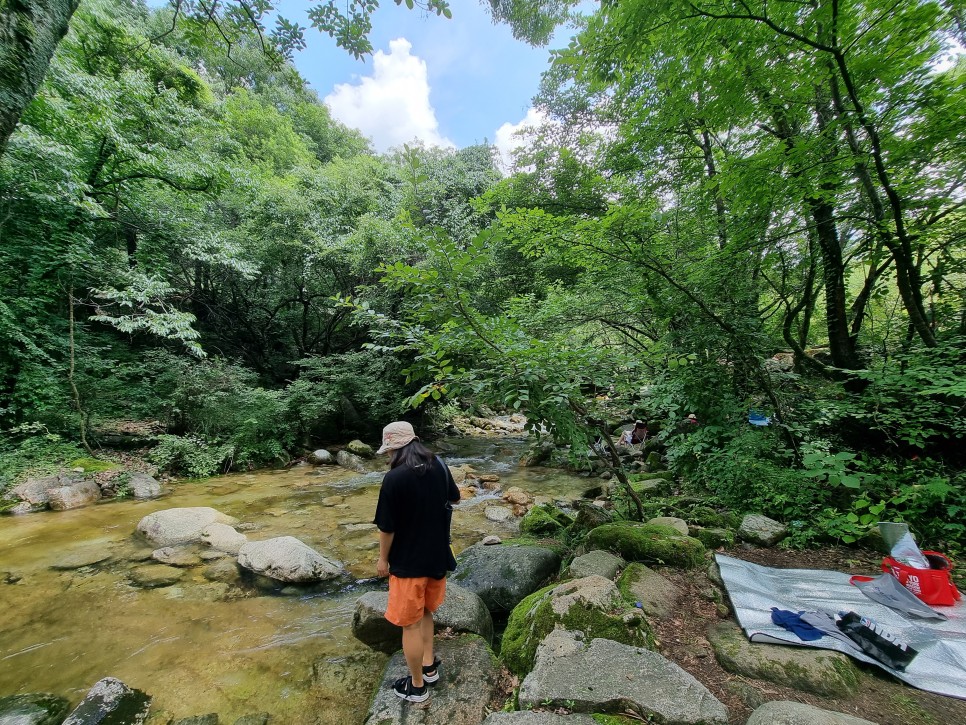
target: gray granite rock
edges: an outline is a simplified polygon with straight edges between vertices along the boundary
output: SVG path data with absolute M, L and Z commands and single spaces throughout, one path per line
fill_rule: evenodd
M 152 698 L 142 691 L 130 688 L 118 679 L 108 677 L 101 680 L 94 685 L 83 700 L 62 725 L 128 725 L 140 725 L 146 721 Z
M 754 514 L 747 514 L 742 521 L 738 533 L 739 538 L 743 541 L 761 546 L 768 547 L 774 546 L 788 535 L 788 529 L 781 523 L 762 515 Z
M 336 461 L 339 466 L 351 470 L 361 473 L 366 473 L 368 470 L 366 466 L 365 459 L 346 450 L 339 450 L 336 455 Z
M 307 461 L 311 464 L 316 465 L 330 465 L 335 463 L 335 459 L 329 451 L 325 449 L 319 449 L 314 451 L 307 457 Z
M 762 705 L 753 712 L 747 721 L 746 725 L 876 725 L 876 723 L 850 715 L 826 710 L 802 703 L 787 701 L 772 701 Z
M 71 570 L 108 561 L 112 558 L 111 552 L 103 545 L 87 545 L 70 550 L 58 556 L 50 568 L 57 570 Z
M 29 478 L 23 483 L 12 488 L 4 494 L 4 498 L 11 500 L 17 500 L 28 504 L 31 509 L 45 508 L 49 500 L 49 490 L 72 485 L 80 481 L 79 477 L 62 474 L 43 478 Z
M 514 712 L 503 712 L 490 714 L 481 725 L 597 725 L 596 721 L 588 715 L 577 714 L 559 715 L 543 712 L 518 711 Z
M 496 691 L 499 671 L 493 654 L 482 639 L 473 635 L 463 635 L 452 640 L 438 641 L 436 651 L 442 662 L 439 671 L 440 679 L 432 689 L 430 699 L 419 705 L 401 700 L 391 690 L 392 682 L 409 673 L 401 651 L 391 658 L 386 668 L 380 685 L 364 719 L 365 725 L 479 725 L 486 717 L 488 706 Z
M 580 640 L 578 634 L 558 629 L 552 632 L 538 648 L 535 666 L 520 687 L 519 702 L 520 708 L 547 707 L 566 707 L 587 712 L 631 711 L 640 717 L 679 724 L 727 725 L 728 712 L 725 706 L 691 675 L 656 652 L 603 639 L 594 639 L 587 643 Z
M 127 484 L 133 498 L 138 499 L 147 499 L 159 497 L 161 493 L 161 484 L 154 477 L 142 472 L 135 472 L 130 475 Z
M 493 622 L 489 611 L 479 596 L 449 581 L 444 602 L 434 614 L 435 630 L 449 628 L 456 632 L 474 633 L 482 637 L 490 644 L 493 638 Z M 374 649 L 391 654 L 401 648 L 401 628 L 388 622 L 384 617 L 388 601 L 388 592 L 367 592 L 357 600 L 352 622 L 352 632 L 355 637 Z
M 71 485 L 50 489 L 48 493 L 48 504 L 51 509 L 60 511 L 84 507 L 101 499 L 101 489 L 94 481 L 82 481 Z
M 640 607 L 647 616 L 665 619 L 669 618 L 678 611 L 678 604 L 682 595 L 681 589 L 664 576 L 644 565 L 639 563 L 635 563 L 628 566 L 622 575 L 619 584 L 623 591 L 627 592 Z
M 457 570 L 449 579 L 456 584 L 480 596 L 491 613 L 508 613 L 525 597 L 538 589 L 545 580 L 557 573 L 560 563 L 560 556 L 552 550 L 543 547 L 514 545 L 484 546 L 477 544 L 465 549 L 457 559 L 458 563 Z
M 339 576 L 343 571 L 342 562 L 325 557 L 295 537 L 285 536 L 262 541 L 245 543 L 240 549 L 238 559 L 239 565 L 255 573 L 279 581 L 291 583 L 307 583 L 324 581 Z
M 237 524 L 237 520 L 209 507 L 191 507 L 166 509 L 144 516 L 136 529 L 158 547 L 163 547 L 192 542 L 200 540 L 202 532 L 211 523 Z
M 593 575 L 598 575 L 610 579 L 614 579 L 619 571 L 626 564 L 623 559 L 608 552 L 600 550 L 595 550 L 575 558 L 571 563 L 567 573 L 574 578 L 580 578 Z
M 248 542 L 248 537 L 244 534 L 237 531 L 232 527 L 226 524 L 220 523 L 212 523 L 205 527 L 201 533 L 201 541 L 218 550 L 235 555 L 237 556 L 242 546 Z
M 188 567 L 197 566 L 203 562 L 197 552 L 192 547 L 184 546 L 171 546 L 162 548 L 152 551 L 152 558 L 160 563 L 175 567 Z

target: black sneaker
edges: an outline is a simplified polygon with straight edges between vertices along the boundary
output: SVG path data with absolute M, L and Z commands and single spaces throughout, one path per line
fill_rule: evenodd
M 438 669 L 441 662 L 440 657 L 435 657 L 433 663 L 430 665 L 424 665 L 422 668 L 424 683 L 432 685 L 436 683 L 439 679 L 439 673 Z
M 417 703 L 426 701 L 430 696 L 426 684 L 419 688 L 413 685 L 411 676 L 405 676 L 395 681 L 392 688 L 396 696 L 404 700 Z

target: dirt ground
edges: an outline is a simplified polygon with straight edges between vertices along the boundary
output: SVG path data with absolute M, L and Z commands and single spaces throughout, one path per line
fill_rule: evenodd
M 966 701 L 925 692 L 911 687 L 891 677 L 881 669 L 856 662 L 861 672 L 859 694 L 849 698 L 828 698 L 729 673 L 719 666 L 705 635 L 709 625 L 720 618 L 717 605 L 700 594 L 708 585 L 703 573 L 668 569 L 660 571 L 685 591 L 678 618 L 654 623 L 662 654 L 675 662 L 701 682 L 728 707 L 733 725 L 743 725 L 757 704 L 773 700 L 793 700 L 829 710 L 846 713 L 883 725 L 960 725 L 966 722 Z M 833 547 L 810 551 L 746 548 L 739 545 L 725 554 L 762 565 L 780 568 L 824 569 L 859 574 L 867 574 L 878 571 L 881 554 L 875 552 Z

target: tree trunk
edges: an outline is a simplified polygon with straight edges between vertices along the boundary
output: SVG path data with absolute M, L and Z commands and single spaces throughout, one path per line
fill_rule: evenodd
M 57 46 L 68 30 L 68 23 L 81 0 L 3 0 L 0 4 L 0 157 L 4 153 L 8 140 L 24 111 L 39 89 Z

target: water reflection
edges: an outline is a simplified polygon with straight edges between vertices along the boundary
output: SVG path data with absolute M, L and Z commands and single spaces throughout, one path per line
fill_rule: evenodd
M 350 625 L 355 600 L 362 592 L 386 586 L 372 577 L 377 556 L 376 536 L 370 525 L 382 473 L 359 474 L 335 467 L 307 467 L 237 474 L 172 486 L 160 500 L 112 502 L 67 512 L 49 512 L 0 519 L 0 695 L 46 691 L 65 696 L 76 703 L 95 681 L 110 674 L 153 695 L 158 722 L 216 711 L 226 723 L 244 714 L 269 711 L 280 724 L 361 722 L 369 692 L 381 673 L 377 670 L 360 672 L 364 686 L 357 693 L 335 698 L 325 689 L 324 662 L 368 651 L 351 636 Z M 231 561 L 217 560 L 186 569 L 175 584 L 148 590 L 131 585 L 132 570 L 150 565 L 150 546 L 132 536 L 139 519 L 159 509 L 208 505 L 239 519 L 250 540 L 292 535 L 329 556 L 344 562 L 353 579 L 317 590 L 274 588 L 288 596 L 269 596 L 240 577 L 227 582 L 218 577 L 218 566 L 232 573 Z M 481 473 L 498 473 L 503 488 L 516 486 L 535 494 L 568 501 L 583 490 L 586 480 L 546 469 L 518 469 L 517 462 L 527 447 L 523 440 L 459 439 L 444 442 L 440 452 L 451 466 L 468 464 Z M 500 495 L 489 491 L 461 505 L 454 515 L 454 543 L 458 551 L 487 534 L 512 535 L 514 525 L 489 522 L 484 512 Z M 85 557 L 96 563 L 73 569 Z

